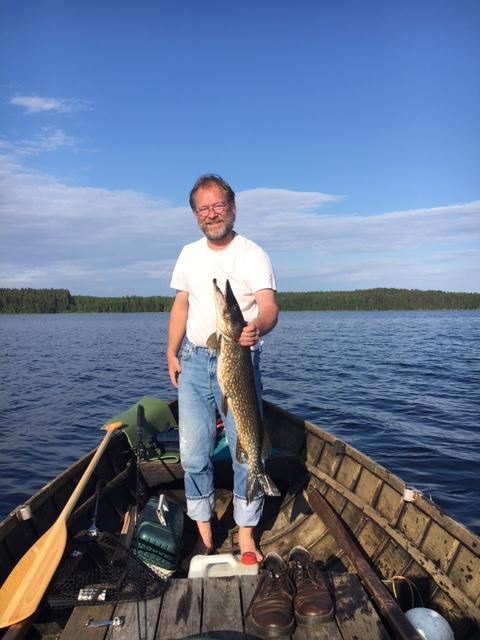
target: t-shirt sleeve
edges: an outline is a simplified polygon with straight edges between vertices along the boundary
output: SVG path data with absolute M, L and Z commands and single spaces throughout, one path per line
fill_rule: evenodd
M 269 257 L 263 249 L 257 245 L 251 255 L 251 260 L 249 260 L 248 279 L 248 285 L 253 293 L 263 289 L 271 289 L 276 291 L 276 281 L 274 271 Z
M 184 268 L 185 260 L 184 250 L 182 250 L 178 258 L 173 271 L 170 286 L 172 288 L 179 291 L 188 291 L 188 285 Z

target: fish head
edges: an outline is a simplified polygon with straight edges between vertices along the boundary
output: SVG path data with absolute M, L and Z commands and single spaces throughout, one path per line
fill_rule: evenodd
M 226 288 L 225 295 L 217 285 L 217 280 L 213 278 L 214 294 L 215 298 L 217 331 L 226 337 L 237 341 L 246 323 L 239 305 L 232 290 L 228 278 L 226 281 Z

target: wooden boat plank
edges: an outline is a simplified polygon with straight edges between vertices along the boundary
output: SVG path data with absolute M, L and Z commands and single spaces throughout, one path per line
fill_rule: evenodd
M 335 610 L 335 615 L 338 626 L 340 628 L 343 640 L 389 640 L 390 636 L 387 632 L 379 617 L 357 578 L 354 574 L 346 573 L 344 574 L 333 574 L 332 579 L 334 588 Z
M 376 507 L 377 511 L 388 521 L 393 525 L 395 525 L 401 515 L 405 504 L 404 502 L 399 500 L 399 496 L 398 492 L 386 483 L 383 481 L 380 492 L 377 498 Z
M 175 640 L 201 633 L 201 620 L 203 589 L 203 581 L 200 577 L 193 579 L 175 579 L 170 581 L 169 587 L 164 594 L 158 622 L 157 633 L 155 637 L 158 640 Z
M 175 483 L 184 478 L 184 472 L 180 463 L 172 463 L 168 464 L 161 460 L 156 460 L 154 461 L 142 461 L 140 464 L 142 474 L 146 482 L 149 487 L 155 487 L 161 484 L 167 487 L 169 483 Z
M 89 640 L 104 640 L 108 631 L 108 627 L 87 627 L 86 625 L 89 619 L 100 620 L 111 619 L 115 608 L 114 604 L 104 604 L 106 605 L 84 606 L 76 607 L 72 613 L 60 637 L 60 640 L 84 640 L 88 637 Z
M 468 549 L 462 546 L 458 551 L 452 564 L 449 571 L 449 576 L 463 591 L 477 606 L 480 602 L 480 574 L 474 568 L 477 563 L 474 554 Z M 476 621 L 480 622 L 480 612 Z
M 335 622 L 330 622 L 328 623 L 323 623 L 318 625 L 314 628 L 303 627 L 297 626 L 291 640 L 343 640 L 342 636 Z
M 408 540 L 412 542 L 415 546 L 419 546 L 426 527 L 430 525 L 431 520 L 427 515 L 423 513 L 412 503 L 407 503 L 397 524 L 397 528 L 404 536 Z
M 209 579 L 204 580 L 203 589 L 203 604 L 202 627 L 204 632 L 212 633 L 217 638 L 221 638 L 230 639 L 238 634 L 243 636 L 242 607 L 240 592 L 240 581 L 238 576 L 220 577 L 214 580 Z
M 106 635 L 105 640 L 130 640 L 140 638 L 148 638 L 153 639 L 157 631 L 157 625 L 162 601 L 162 597 L 144 601 L 120 603 L 115 607 L 114 616 L 122 616 L 126 619 L 123 627 L 109 627 Z
M 388 539 L 387 534 L 377 525 L 370 519 L 366 518 L 362 515 L 359 519 L 359 525 L 355 531 L 355 536 L 363 549 L 367 554 L 368 556 L 372 557 L 377 551 Z M 346 521 L 343 513 L 342 518 Z

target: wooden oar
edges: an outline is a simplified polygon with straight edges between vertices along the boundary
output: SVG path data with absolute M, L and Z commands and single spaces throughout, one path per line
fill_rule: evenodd
M 58 566 L 64 552 L 67 538 L 66 522 L 84 489 L 98 462 L 106 448 L 114 430 L 122 427 L 122 422 L 117 422 L 105 426 L 106 434 L 68 501 L 56 521 L 33 545 L 23 556 L 14 568 L 0 590 L 0 628 L 12 625 L 32 615 L 36 610 Z
M 400 640 L 423 640 L 421 635 L 414 628 L 398 604 L 368 562 L 363 552 L 356 543 L 339 517 L 327 501 L 316 489 L 310 488 L 307 492 L 307 500 L 313 510 L 322 520 L 329 530 L 331 534 L 343 549 L 356 569 L 360 578 L 393 631 L 394 637 Z

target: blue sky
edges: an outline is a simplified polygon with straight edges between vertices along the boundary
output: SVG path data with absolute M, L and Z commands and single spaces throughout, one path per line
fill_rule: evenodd
M 113 295 L 169 294 L 170 273 L 182 245 L 200 236 L 188 205 L 188 193 L 197 175 L 210 171 L 224 175 L 237 193 L 237 229 L 267 249 L 276 269 L 279 290 L 347 290 L 381 286 L 480 292 L 480 4 L 475 0 L 282 1 L 200 2 L 123 1 L 3 0 L 0 6 L 0 287 L 66 287 L 74 294 Z

